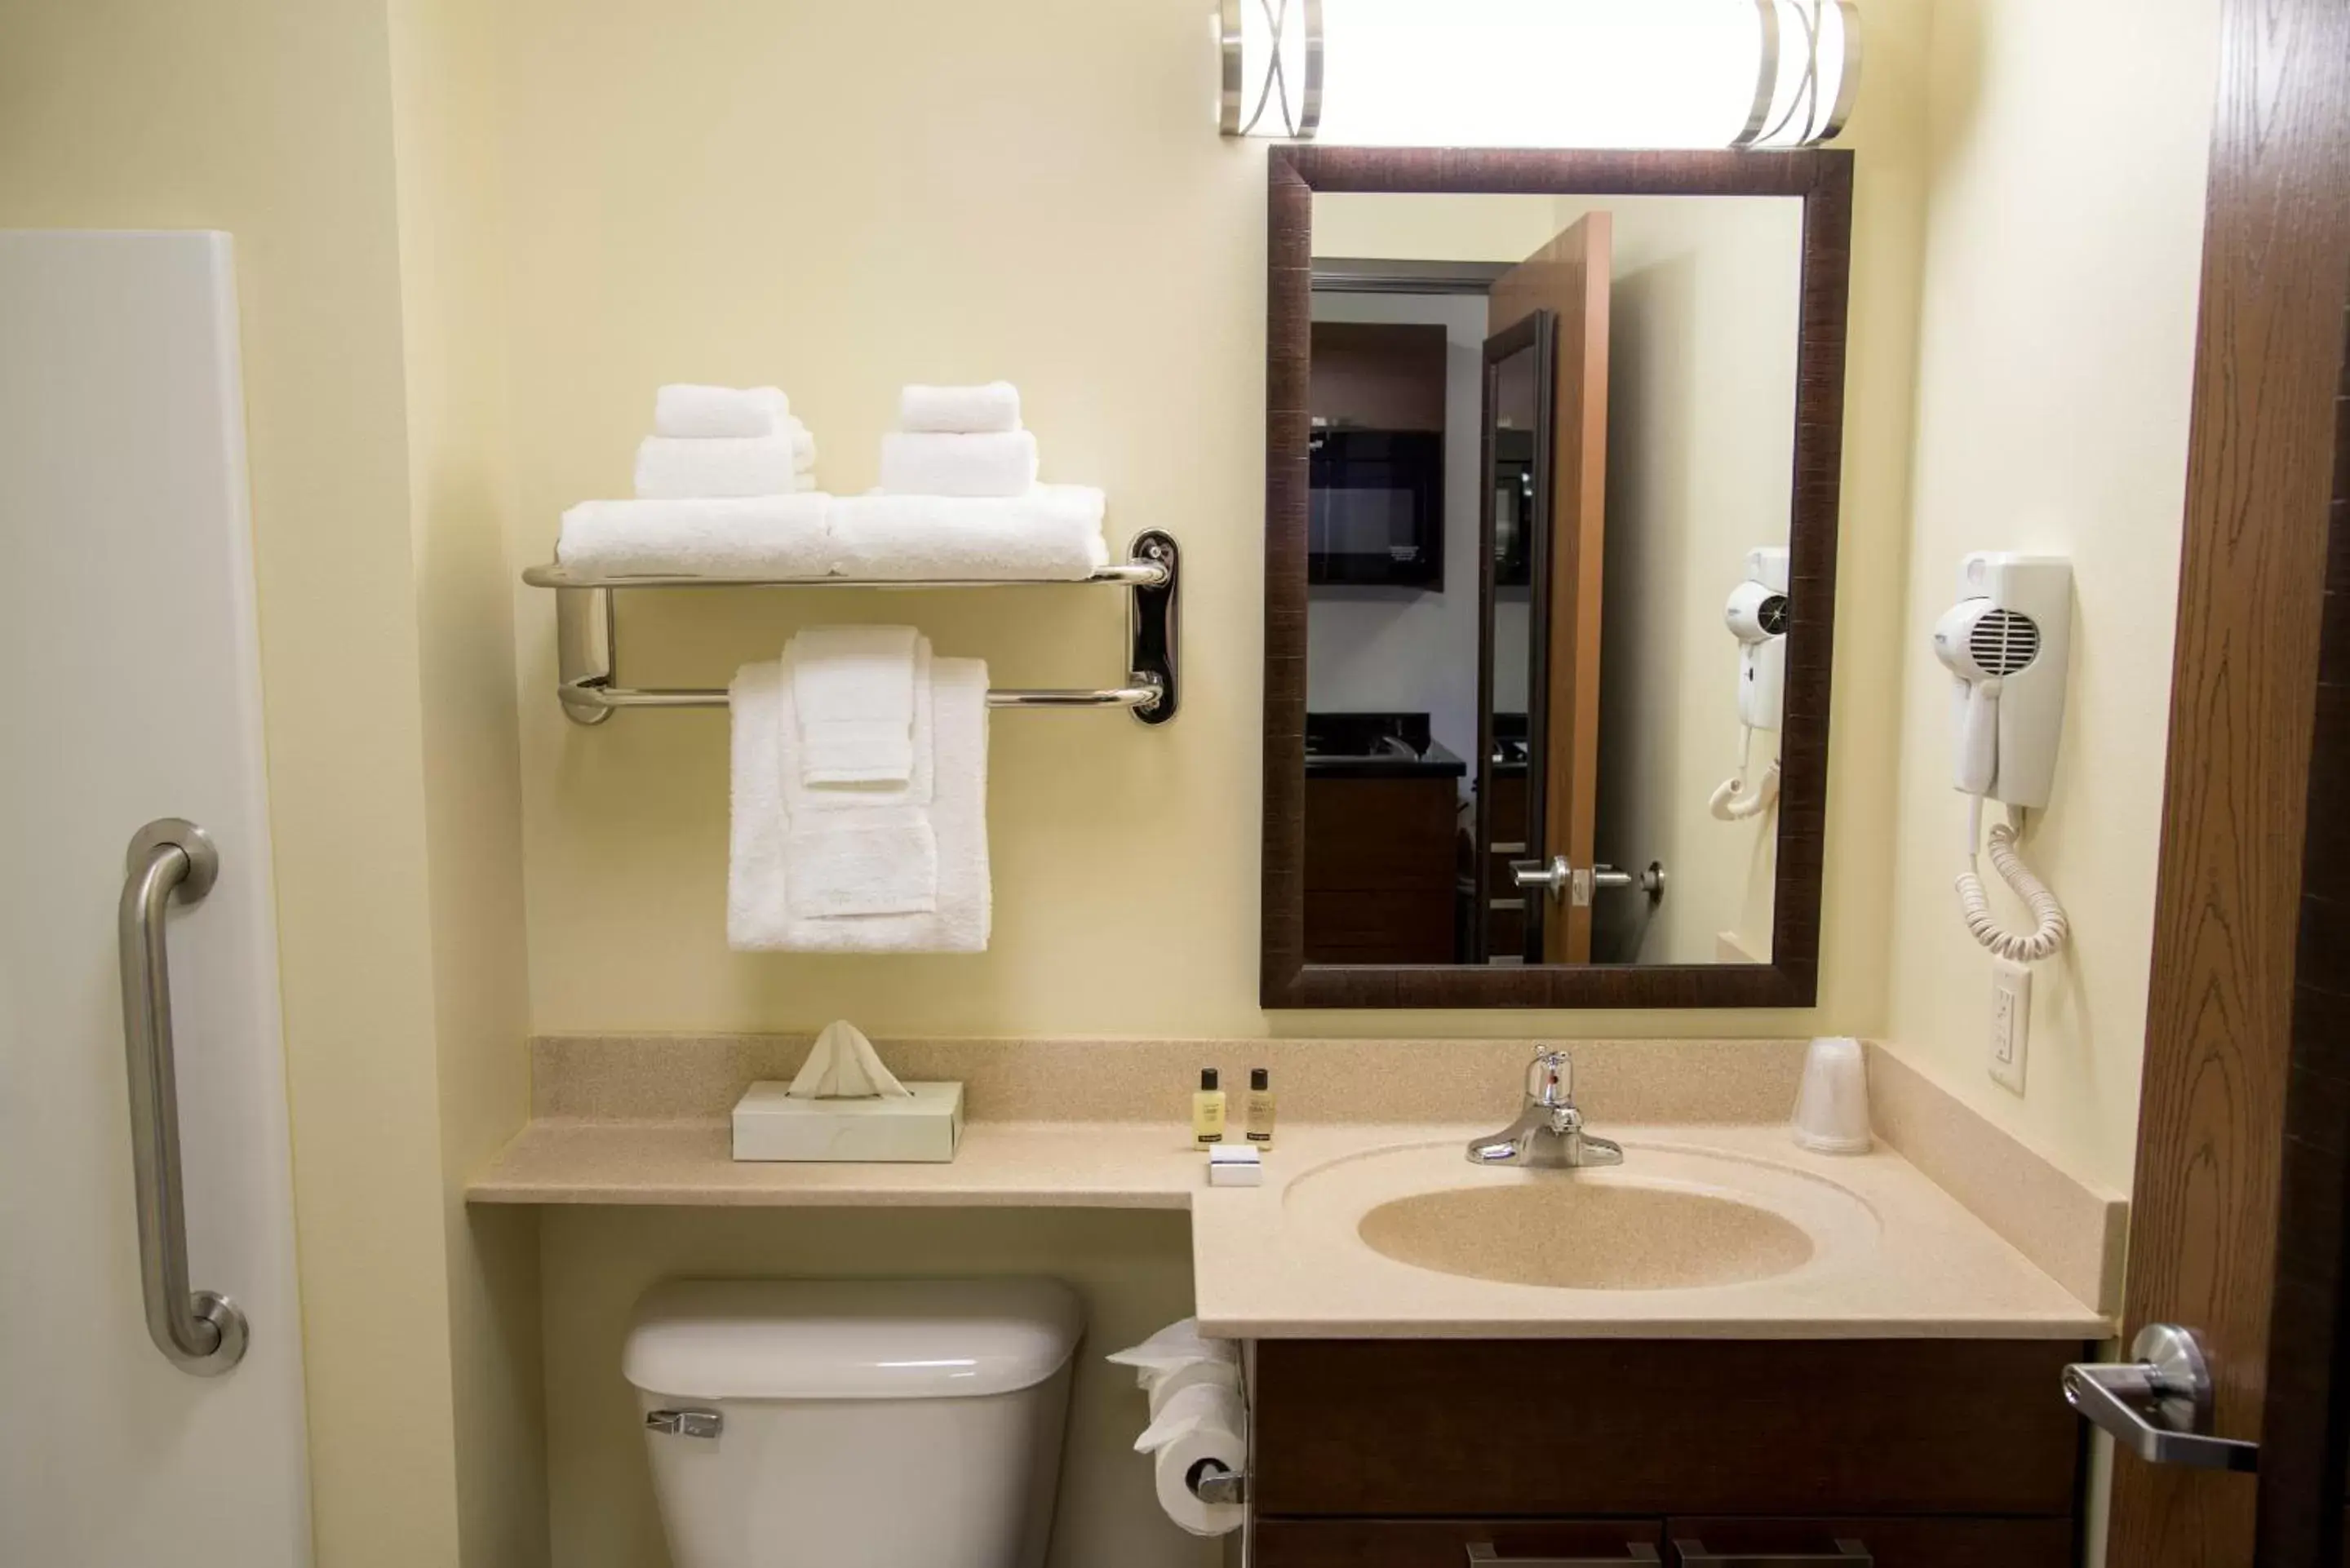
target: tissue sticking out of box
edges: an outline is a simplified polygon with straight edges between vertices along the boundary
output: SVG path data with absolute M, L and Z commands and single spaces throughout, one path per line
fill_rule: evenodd
M 883 1063 L 867 1035 L 847 1021 L 836 1021 L 822 1031 L 787 1092 L 791 1097 L 831 1099 L 910 1098 L 911 1094 Z
M 745 1161 L 946 1162 L 954 1158 L 964 1123 L 962 1085 L 960 1082 L 901 1083 L 881 1062 L 868 1039 L 850 1023 L 837 1021 L 822 1032 L 796 1078 L 788 1085 L 779 1081 L 753 1083 L 738 1101 L 732 1116 L 733 1158 Z

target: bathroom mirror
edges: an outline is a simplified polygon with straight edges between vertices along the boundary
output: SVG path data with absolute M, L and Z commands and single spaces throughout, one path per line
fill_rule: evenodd
M 1266 1007 L 1806 1005 L 1814 1000 L 1852 161 L 1847 151 L 1498 152 L 1300 147 L 1270 152 L 1265 777 L 1262 998 Z

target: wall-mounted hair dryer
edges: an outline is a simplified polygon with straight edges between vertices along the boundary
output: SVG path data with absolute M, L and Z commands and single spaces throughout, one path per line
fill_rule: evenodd
M 1774 758 L 1761 779 L 1750 786 L 1747 775 L 1754 731 L 1778 729 L 1782 723 L 1788 607 L 1788 551 L 1783 547 L 1760 547 L 1747 553 L 1744 579 L 1731 592 L 1725 608 L 1725 622 L 1741 647 L 1737 696 L 1742 734 L 1738 773 L 1717 788 L 1709 803 L 1711 814 L 1724 820 L 1741 820 L 1760 815 L 1776 800 L 1780 768 Z
M 2025 963 L 2053 955 L 2067 939 L 2067 920 L 2060 903 L 2016 854 L 2014 826 L 2000 823 L 1990 831 L 1990 853 L 1994 868 L 2033 912 L 2037 927 L 2026 935 L 2008 931 L 1991 915 L 1976 864 L 1981 839 L 1981 803 L 1988 797 L 2024 810 L 2046 805 L 2051 793 L 2065 701 L 2071 606 L 2071 568 L 2064 557 L 1977 552 L 1961 563 L 1961 598 L 1937 621 L 1932 637 L 1937 656 L 1954 676 L 1955 786 L 1971 798 L 1965 859 L 1957 885 L 1968 927 L 1982 945 L 2002 958 Z

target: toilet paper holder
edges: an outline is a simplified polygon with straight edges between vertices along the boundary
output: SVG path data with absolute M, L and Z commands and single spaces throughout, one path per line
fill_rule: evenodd
M 1203 1502 L 1211 1504 L 1243 1504 L 1246 1500 L 1245 1477 L 1230 1469 L 1212 1459 L 1203 1459 L 1191 1467 L 1186 1477 L 1187 1488 Z

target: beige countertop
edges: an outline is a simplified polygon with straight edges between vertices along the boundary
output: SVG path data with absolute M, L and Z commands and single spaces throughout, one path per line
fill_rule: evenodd
M 1780 1125 L 1720 1123 L 1596 1127 L 1627 1146 L 1627 1176 L 1762 1196 L 1762 1206 L 1799 1215 L 1825 1241 L 1802 1267 L 1750 1283 L 1663 1290 L 1567 1289 L 1471 1279 L 1403 1263 L 1374 1251 L 1356 1232 L 1363 1213 L 1388 1199 L 1430 1189 L 1586 1179 L 1586 1173 L 1477 1169 L 1457 1151 L 1492 1124 L 1305 1123 L 1285 1126 L 1259 1188 L 1208 1189 L 1202 1157 L 1166 1123 L 972 1121 L 956 1160 L 943 1165 L 754 1164 L 732 1161 L 725 1123 L 701 1118 L 634 1121 L 551 1118 L 531 1122 L 467 1190 L 474 1203 L 753 1206 L 879 1205 L 1188 1208 L 1191 1213 L 1196 1300 L 1204 1329 L 1229 1337 L 2104 1337 L 2112 1325 L 1896 1151 L 1838 1158 L 1799 1150 Z

